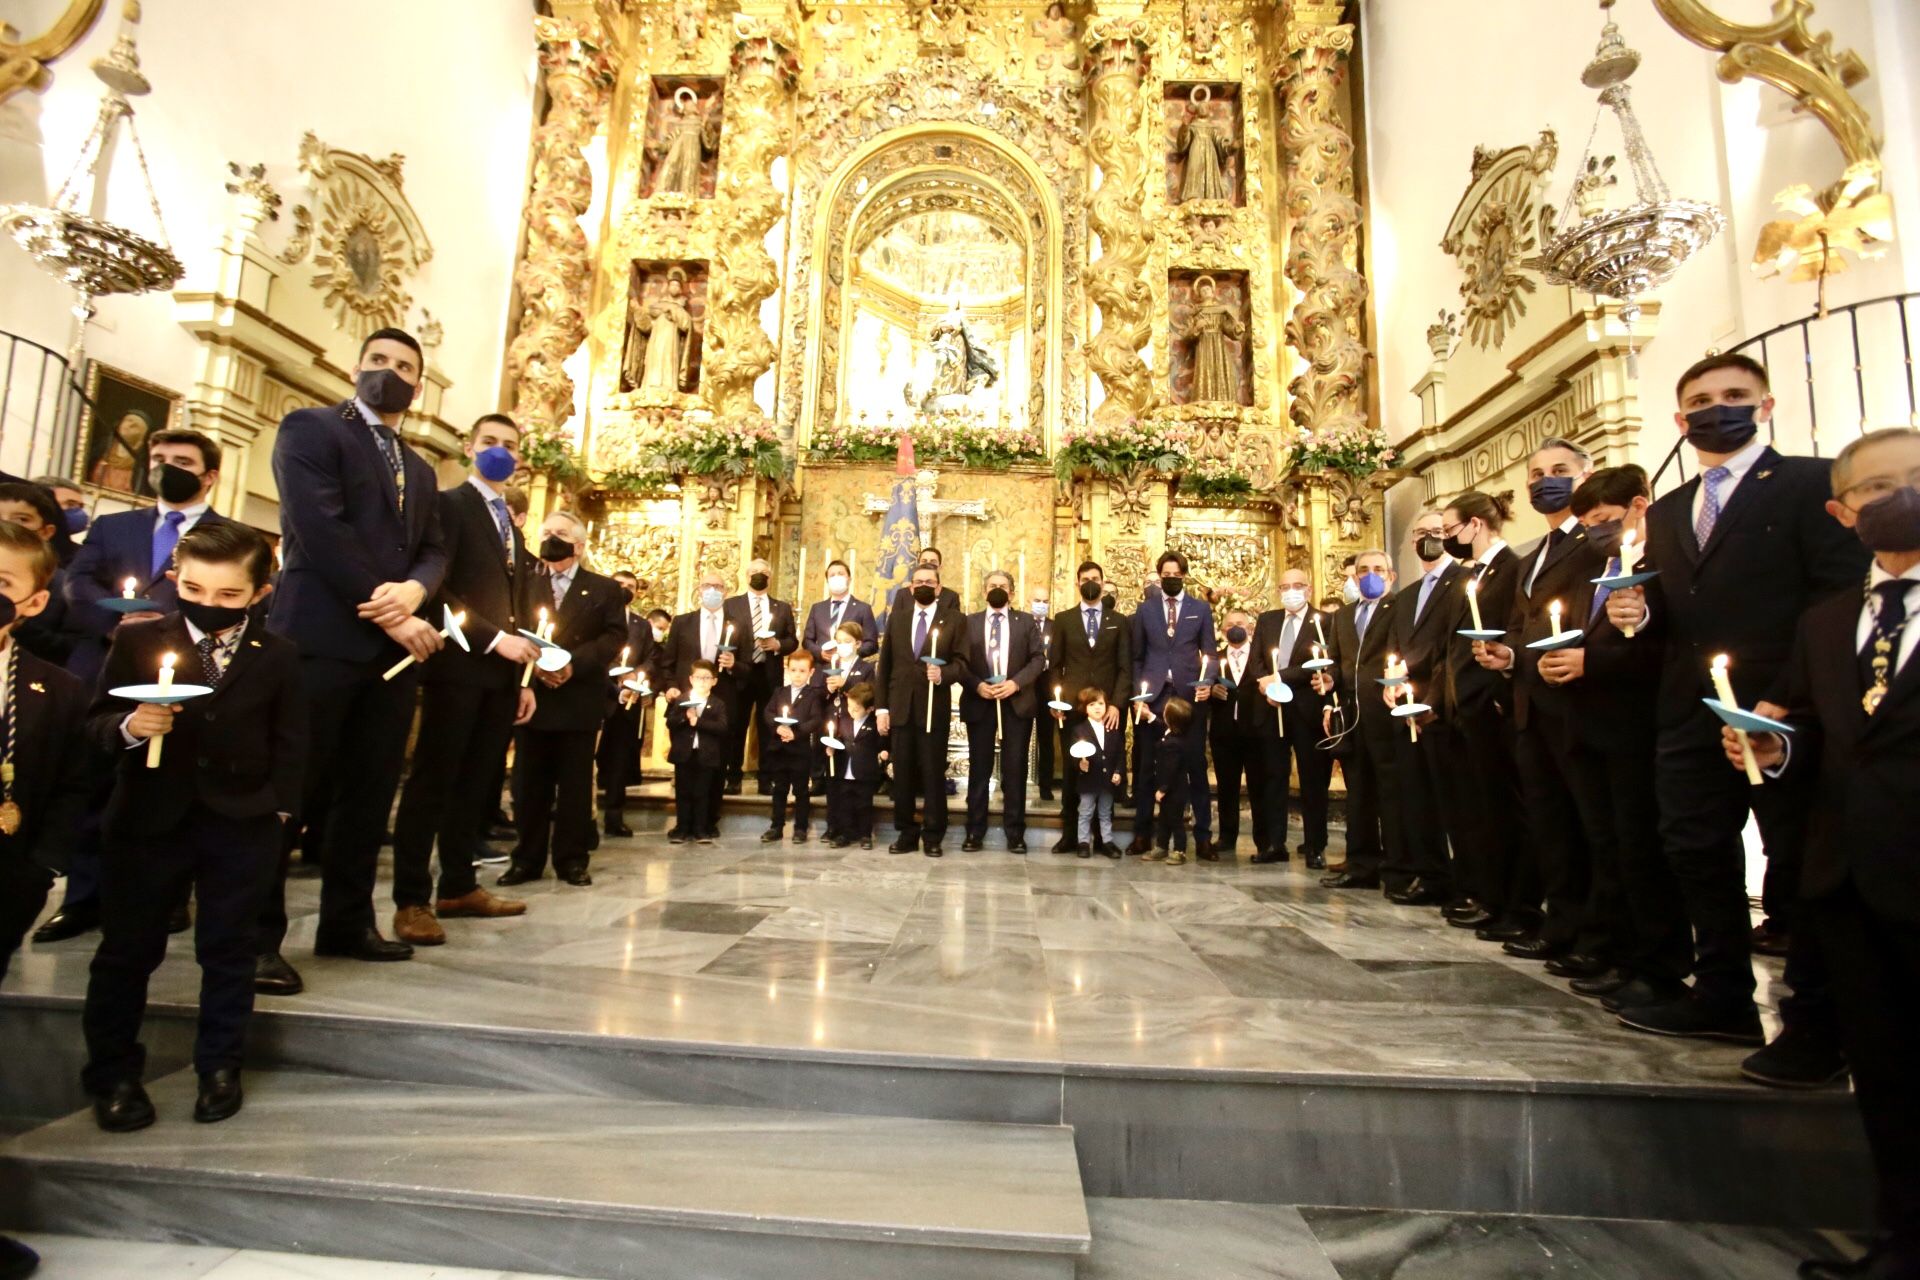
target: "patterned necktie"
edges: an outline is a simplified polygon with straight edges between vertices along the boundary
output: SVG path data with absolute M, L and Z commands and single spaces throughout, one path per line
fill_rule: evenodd
M 217 688 L 221 682 L 224 673 L 216 656 L 218 641 L 214 635 L 203 635 L 196 646 L 203 677 L 209 686 Z
M 1099 627 L 1099 610 L 1091 608 L 1083 609 L 1086 628 L 1086 633 L 1090 649 L 1096 646 Z
M 1696 544 L 1703 551 L 1722 511 L 1719 487 L 1732 475 L 1726 466 L 1715 466 L 1703 473 L 1703 500 L 1696 526 Z
M 761 633 L 767 630 L 764 597 L 752 596 L 752 623 L 754 634 L 755 646 L 752 661 L 758 663 L 764 660 L 765 652 L 757 647 Z
M 913 650 L 916 658 L 922 656 L 928 631 L 928 614 L 923 610 L 917 610 L 913 643 Z
M 496 496 L 488 501 L 505 553 L 511 558 L 512 547 L 510 514 L 504 498 Z
M 1167 610 L 1167 635 L 1171 639 L 1176 633 L 1178 617 L 1178 597 L 1168 597 L 1166 602 Z
M 991 625 L 989 641 L 990 659 L 994 675 L 999 676 L 1006 670 L 1002 648 L 1001 615 L 996 611 L 991 617 Z
M 555 610 L 558 611 L 567 593 L 571 580 L 556 574 L 552 579 L 552 592 Z
M 1605 586 L 1596 586 L 1589 617 L 1589 627 L 1598 618 L 1610 593 L 1611 589 Z M 1609 561 L 1605 577 L 1615 577 L 1621 573 L 1620 557 L 1614 555 Z
M 394 432 L 382 422 L 369 423 L 376 437 L 376 441 L 387 461 L 394 480 L 397 502 L 404 507 L 406 481 L 403 457 L 400 445 Z
M 1879 597 L 1879 607 L 1874 613 L 1867 641 L 1858 656 L 1863 690 L 1868 691 L 1864 703 L 1870 716 L 1876 710 L 1894 676 L 1904 628 L 1907 622 L 1906 594 L 1915 585 L 1911 579 L 1900 578 L 1884 581 L 1872 589 Z
M 846 606 L 846 600 L 836 601 L 832 606 L 831 625 L 833 630 L 837 630 L 843 619 Z
M 152 542 L 151 576 L 157 579 L 170 564 L 173 552 L 181 536 L 181 527 L 186 518 L 185 512 L 169 511 L 164 514 L 162 522 L 155 529 Z

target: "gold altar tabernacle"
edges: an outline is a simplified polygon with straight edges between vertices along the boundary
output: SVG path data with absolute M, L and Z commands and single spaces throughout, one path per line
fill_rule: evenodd
M 981 574 L 1002 567 L 1063 599 L 1083 558 L 1101 560 L 1122 601 L 1135 600 L 1163 547 L 1187 553 L 1193 579 L 1226 601 L 1269 607 L 1283 568 L 1308 568 L 1317 598 L 1338 597 L 1343 559 L 1383 538 L 1382 492 L 1397 477 L 1370 408 L 1350 62 L 1355 32 L 1337 0 L 1160 0 L 1087 6 L 950 0 L 854 5 L 704 0 L 557 0 L 538 28 L 547 105 L 538 133 L 509 369 L 514 413 L 533 428 L 528 461 L 591 519 L 597 563 L 637 571 L 648 603 L 684 609 L 701 570 L 718 568 L 732 585 L 755 556 L 773 562 L 777 591 L 813 600 L 830 558 L 852 558 L 857 595 L 877 590 L 881 521 L 903 437 L 913 446 L 922 538 L 943 548 L 948 580 L 977 608 Z

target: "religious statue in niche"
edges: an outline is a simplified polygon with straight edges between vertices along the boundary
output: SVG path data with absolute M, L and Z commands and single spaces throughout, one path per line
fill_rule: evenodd
M 1231 163 L 1236 148 L 1229 101 L 1214 102 L 1211 86 L 1200 84 L 1190 88 L 1172 159 L 1178 175 L 1176 203 L 1199 200 L 1230 201 L 1235 197 Z
M 1244 344 L 1247 328 L 1243 317 L 1244 285 L 1239 279 L 1230 279 L 1226 297 L 1216 276 L 1202 273 L 1188 281 L 1177 278 L 1172 282 L 1175 350 L 1173 385 L 1175 403 L 1240 405 L 1248 402 Z
M 1185 7 L 1185 26 L 1189 50 L 1195 61 L 1210 62 L 1218 55 L 1221 30 L 1221 14 L 1216 0 L 1187 0 Z
M 926 413 L 964 410 L 967 398 L 976 390 L 993 385 L 1001 373 L 997 361 L 971 326 L 957 303 L 947 314 L 936 320 L 929 334 L 928 349 L 921 368 L 905 387 L 905 397 L 909 405 Z
M 651 194 L 669 194 L 695 198 L 711 194 L 709 157 L 717 151 L 719 140 L 719 123 L 715 115 L 693 87 L 681 84 L 674 86 L 655 140 L 648 149 L 656 162 Z
M 675 40 L 683 58 L 691 56 L 699 42 L 706 16 L 706 0 L 675 0 L 672 17 Z
M 1044 16 L 1033 21 L 1031 30 L 1045 48 L 1035 58 L 1035 66 L 1040 69 L 1048 81 L 1054 83 L 1071 83 L 1079 75 L 1080 59 L 1076 43 L 1077 28 L 1075 23 L 1067 17 L 1059 0 L 1054 0 L 1048 5 Z
M 673 265 L 651 282 L 636 263 L 630 288 L 627 331 L 622 366 L 621 389 L 661 398 L 695 390 L 697 383 L 698 320 L 686 270 Z

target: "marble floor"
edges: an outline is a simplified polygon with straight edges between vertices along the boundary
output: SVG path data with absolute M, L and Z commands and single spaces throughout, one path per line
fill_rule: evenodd
M 814 843 L 763 843 L 737 820 L 716 846 L 671 846 L 656 834 L 606 842 L 593 861 L 594 886 L 574 889 L 549 879 L 515 890 L 531 907 L 517 920 L 447 922 L 449 943 L 392 966 L 312 956 L 318 879 L 298 874 L 288 887 L 294 926 L 286 953 L 306 974 L 308 994 L 262 1008 L 716 1045 L 803 1050 L 866 1058 L 995 1060 L 1008 1068 L 1247 1073 L 1250 1078 L 1472 1079 L 1485 1087 L 1542 1088 L 1561 1083 L 1688 1091 L 1738 1089 L 1739 1048 L 1633 1034 L 1541 970 L 1445 924 L 1434 910 L 1392 906 L 1378 894 L 1328 891 L 1298 863 L 1255 868 L 1242 859 L 1174 866 L 1050 855 L 1053 832 L 1038 832 L 1033 855 L 1013 857 L 1001 845 L 937 860 Z M 85 938 L 23 951 L 5 990 L 70 998 L 82 994 L 93 942 Z M 191 1003 L 198 983 L 188 936 L 176 937 L 152 989 L 156 1001 Z M 1777 967 L 1761 962 L 1762 1000 L 1770 999 Z

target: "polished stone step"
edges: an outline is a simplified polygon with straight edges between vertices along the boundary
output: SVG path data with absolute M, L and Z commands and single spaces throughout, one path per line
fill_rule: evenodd
M 678 1104 L 398 1083 L 284 1071 L 249 1072 L 247 1106 L 237 1118 L 211 1127 L 190 1122 L 193 1076 L 180 1071 L 150 1085 L 162 1120 L 136 1135 L 101 1134 L 87 1112 L 75 1113 L 0 1145 L 0 1216 L 17 1228 L 382 1258 L 610 1278 L 671 1276 L 685 1280 L 897 1280 L 1070 1279 L 1091 1238 L 1070 1131 L 1064 1127 L 995 1125 Z

